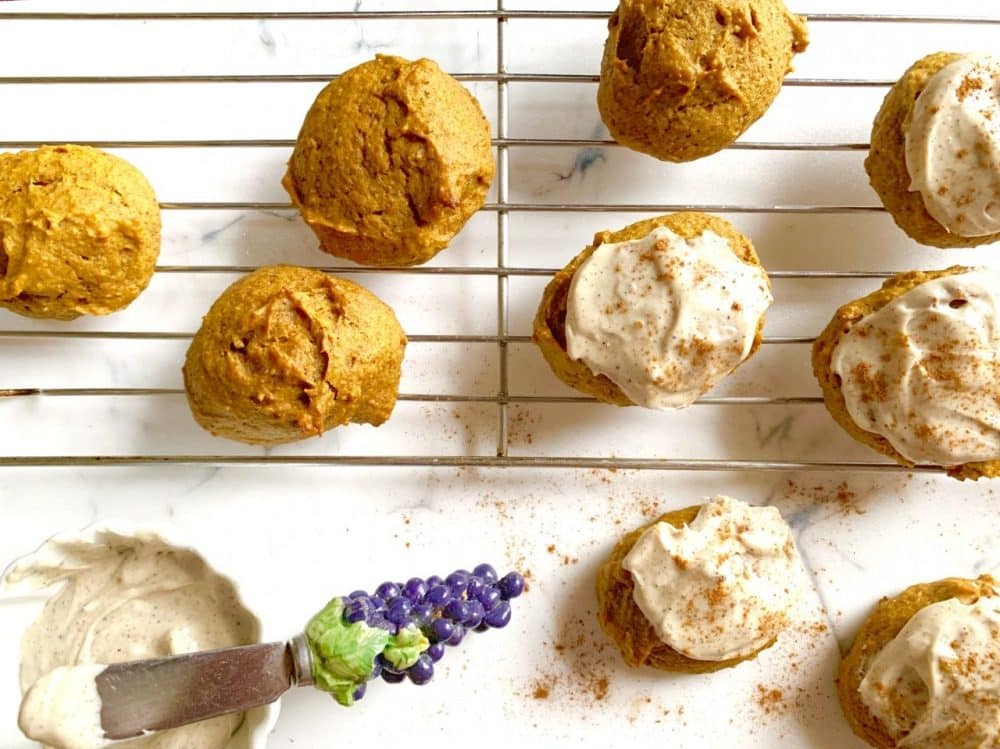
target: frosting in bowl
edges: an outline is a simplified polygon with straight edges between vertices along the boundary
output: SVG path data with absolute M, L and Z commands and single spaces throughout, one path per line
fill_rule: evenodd
M 1000 597 L 983 597 L 971 604 L 953 598 L 932 604 L 918 611 L 874 658 L 859 688 L 861 700 L 900 747 L 916 749 L 960 749 L 997 746 L 1000 741 Z
M 633 600 L 665 644 L 694 660 L 719 661 L 748 656 L 769 644 L 790 622 L 791 613 L 800 593 L 794 588 L 796 553 L 790 530 L 776 508 L 752 506 L 722 495 L 702 506 L 693 522 L 680 528 L 661 521 L 645 530 L 621 564 L 634 580 Z
M 44 589 L 61 582 L 59 590 L 49 599 L 41 613 L 24 634 L 21 650 L 21 687 L 26 693 L 38 684 L 37 699 L 26 699 L 20 720 L 22 728 L 37 725 L 46 718 L 45 710 L 77 718 L 89 703 L 83 694 L 50 677 L 60 667 L 81 664 L 102 664 L 174 655 L 198 650 L 248 644 L 258 640 L 259 621 L 243 605 L 232 582 L 209 567 L 202 557 L 190 549 L 174 547 L 153 533 L 122 534 L 98 530 L 85 537 L 57 537 L 11 567 L 3 578 L 4 588 L 21 590 Z M 129 742 L 129 746 L 151 749 L 224 749 L 243 720 L 243 715 L 227 715 Z M 73 725 L 55 726 L 47 738 L 53 741 L 76 737 Z M 80 711 L 70 710 L 78 698 Z M 70 748 L 72 743 L 57 743 Z
M 944 67 L 931 77 L 915 102 L 910 122 L 905 134 L 905 162 L 911 180 L 910 191 L 920 191 L 926 211 L 948 231 L 959 236 L 976 237 L 1000 232 L 1000 58 L 983 53 L 966 55 Z
M 586 364 L 595 374 L 607 376 L 637 405 L 655 409 L 678 408 L 691 404 L 747 358 L 753 346 L 762 317 L 773 300 L 765 270 L 737 258 L 726 239 L 708 230 L 689 240 L 662 226 L 641 239 L 599 245 L 575 272 L 569 290 L 565 323 L 567 355 Z
M 840 377 L 842 394 L 850 418 L 861 428 L 884 437 L 908 461 L 949 467 L 1000 458 L 1000 357 L 1000 272 L 982 269 L 940 277 L 918 285 L 852 325 L 832 350 L 832 371 Z

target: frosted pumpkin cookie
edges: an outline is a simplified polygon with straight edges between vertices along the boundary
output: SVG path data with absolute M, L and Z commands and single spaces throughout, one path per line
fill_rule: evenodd
M 940 248 L 976 246 L 1000 240 L 1000 58 L 984 54 L 963 55 L 940 52 L 924 57 L 909 68 L 888 93 L 873 124 L 870 153 L 865 162 L 871 184 L 899 227 L 915 241 Z
M 603 121 L 616 141 L 633 149 L 666 161 L 683 162 L 709 155 L 729 145 L 766 111 L 779 91 L 794 54 L 805 50 L 808 41 L 804 18 L 789 13 L 781 0 L 622 0 L 609 21 L 609 32 L 604 51 L 597 100 Z
M 895 597 L 882 599 L 865 622 L 839 667 L 838 690 L 843 711 L 855 733 L 878 749 L 959 749 L 1000 746 L 1000 592 L 991 576 L 982 576 L 975 580 L 952 578 L 912 586 Z
M 881 289 L 841 307 L 813 345 L 813 367 L 830 413 L 852 437 L 905 465 L 924 464 L 944 467 L 958 479 L 990 477 L 1000 474 L 1000 290 L 1000 271 L 954 267 L 947 270 L 903 273 L 888 280 Z
M 396 402 L 406 338 L 391 308 L 362 286 L 315 270 L 290 266 L 263 267 L 230 286 L 210 308 L 187 353 L 183 374 L 189 405 L 197 422 L 213 434 L 249 444 L 276 445 L 319 435 L 331 428 L 349 423 L 382 424 L 390 415 Z
M 592 243 L 558 273 L 546 287 L 534 323 L 534 339 L 555 374 L 567 384 L 602 401 L 620 406 L 637 405 L 656 409 L 679 408 L 690 404 L 753 354 L 760 345 L 765 312 L 771 302 L 770 283 L 749 240 L 723 219 L 689 211 L 637 222 L 618 231 L 599 232 Z
M 282 184 L 318 238 L 324 251 L 366 265 L 411 265 L 426 262 L 443 248 L 483 204 L 495 169 L 488 123 L 476 99 L 461 84 L 428 59 L 413 60 L 383 55 L 349 70 L 323 89 L 306 115 Z
M 791 621 L 791 612 L 800 597 L 794 585 L 797 556 L 790 529 L 774 507 L 754 507 L 721 495 L 704 504 L 667 513 L 656 521 L 624 536 L 599 571 L 597 583 L 598 617 L 603 630 L 617 644 L 627 665 L 635 667 L 646 665 L 665 671 L 697 673 L 718 671 L 754 657 L 772 644 Z
M 84 315 L 105 315 L 126 307 L 146 288 L 153 274 L 160 249 L 160 210 L 153 189 L 140 171 L 125 160 L 88 146 L 44 146 L 36 150 L 0 154 L 0 306 L 29 317 L 69 320 Z

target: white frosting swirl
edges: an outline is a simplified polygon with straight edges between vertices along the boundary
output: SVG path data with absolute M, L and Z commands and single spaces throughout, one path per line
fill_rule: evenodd
M 1000 232 L 1000 59 L 987 54 L 969 54 L 944 67 L 930 78 L 915 103 L 910 123 L 905 135 L 905 156 L 907 171 L 911 178 L 910 191 L 920 191 L 927 212 L 949 232 L 966 237 L 982 236 Z
M 1000 746 L 1000 598 L 984 597 L 971 604 L 952 599 L 932 604 L 918 611 L 894 638 L 874 658 L 859 688 L 860 699 L 899 746 L 915 749 L 966 749 Z
M 688 240 L 661 226 L 641 239 L 600 245 L 574 274 L 567 301 L 566 338 L 568 356 L 586 364 L 594 373 L 608 376 L 635 404 L 653 409 L 677 408 L 689 405 L 745 360 L 753 346 L 759 323 L 772 300 L 766 273 L 759 266 L 746 263 L 736 256 L 726 239 L 708 230 Z
M 1000 458 L 1000 271 L 982 269 L 943 277 L 920 284 L 854 324 L 838 343 L 832 354 L 832 371 L 840 377 L 843 397 L 850 417 L 862 429 L 884 436 L 901 455 L 913 462 L 950 467 L 966 463 Z
M 621 564 L 634 578 L 634 601 L 665 644 L 689 658 L 706 661 L 719 661 L 751 655 L 772 641 L 790 623 L 790 613 L 800 594 L 794 587 L 796 553 L 790 530 L 775 507 L 756 507 L 722 495 L 704 504 L 690 525 L 678 528 L 662 521 L 650 527 L 640 537 Z

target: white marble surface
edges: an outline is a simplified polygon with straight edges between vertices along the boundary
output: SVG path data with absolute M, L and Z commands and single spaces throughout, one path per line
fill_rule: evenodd
M 474 638 L 447 659 L 428 688 L 375 685 L 358 708 L 345 712 L 319 693 L 288 696 L 270 747 L 319 747 L 349 741 L 520 743 L 526 746 L 856 747 L 835 704 L 833 676 L 840 651 L 875 600 L 912 582 L 993 569 L 1000 561 L 991 543 L 1000 529 L 991 486 L 902 473 L 671 472 L 150 466 L 130 468 L 0 468 L 0 565 L 57 531 L 113 516 L 153 526 L 170 521 L 227 554 L 231 569 L 268 601 L 269 631 L 294 631 L 327 596 L 394 577 L 441 572 L 485 560 L 531 570 L 531 587 L 508 630 Z M 595 569 L 619 535 L 654 514 L 720 492 L 780 507 L 795 529 L 809 589 L 799 630 L 751 663 L 715 675 L 683 678 L 627 670 L 596 629 L 592 591 Z M 451 72 L 492 72 L 496 63 L 496 21 L 11 21 L 0 17 L 0 68 L 5 76 L 250 73 L 334 74 L 381 51 L 434 57 Z M 666 165 L 619 148 L 512 148 L 509 197 L 515 202 L 877 205 L 862 171 L 863 152 L 727 151 L 689 165 Z M 318 83 L 200 83 L 196 84 L 0 85 L 0 141 L 293 138 Z M 841 433 L 821 406 L 698 406 L 673 415 L 591 405 L 511 405 L 510 454 L 844 461 L 877 459 Z M 181 396 L 29 398 L 0 400 L 0 456 L 261 453 L 209 437 L 191 421 Z M 942 252 L 910 243 L 883 214 L 797 215 L 764 213 L 727 216 L 753 239 L 769 270 L 890 270 L 997 263 L 990 249 Z M 56 339 L 0 338 L 0 387 L 179 387 L 183 340 Z M 290 212 L 172 211 L 165 212 L 162 265 L 255 265 L 279 260 L 322 266 L 343 264 L 316 251 L 312 236 Z M 922 53 L 989 47 L 998 26 L 813 23 L 811 48 L 796 60 L 796 78 L 893 78 Z M 496 408 L 476 403 L 402 403 L 386 427 L 349 427 L 274 453 L 289 455 L 490 455 L 495 446 Z M 163 201 L 280 201 L 285 148 L 122 149 L 147 174 Z M 490 276 L 359 274 L 346 271 L 393 304 L 409 334 L 494 335 L 496 281 Z M 745 141 L 864 142 L 884 89 L 787 87 Z M 162 273 L 130 309 L 111 317 L 65 324 L 31 321 L 0 311 L 0 330 L 189 331 L 234 274 Z M 507 64 L 513 72 L 597 72 L 604 30 L 602 21 L 510 21 Z M 604 138 L 590 83 L 510 85 L 510 137 Z M 490 395 L 498 384 L 497 347 L 485 343 L 413 344 L 408 348 L 402 390 L 409 393 Z M 599 229 L 623 225 L 639 216 L 610 211 L 596 214 L 515 212 L 510 217 L 510 265 L 548 268 L 562 266 Z M 877 280 L 779 280 L 766 335 L 811 337 L 839 304 L 877 286 Z M 771 344 L 720 388 L 717 395 L 815 395 L 806 344 Z M 969 13 L 1000 18 L 1000 6 L 980 1 L 813 0 L 797 12 Z M 0 747 L 26 747 L 16 734 L 16 640 L 23 623 L 0 615 Z M 481 213 L 433 264 L 493 266 L 496 258 L 496 214 Z M 530 344 L 511 345 L 510 390 L 515 395 L 568 395 Z M 143 9 L 353 9 L 354 2 L 208 2 L 155 0 Z M 545 278 L 511 278 L 510 332 L 526 336 Z M 79 2 L 26 0 L 0 4 L 0 12 L 79 9 Z M 548 1 L 507 6 L 609 9 L 610 3 Z M 495 122 L 495 85 L 470 84 Z M 447 0 L 426 7 L 493 8 L 484 0 Z M 121 0 L 89 0 L 87 10 L 135 9 Z M 777 705 L 759 704 L 761 687 L 785 695 Z M 362 0 L 363 11 L 413 6 Z

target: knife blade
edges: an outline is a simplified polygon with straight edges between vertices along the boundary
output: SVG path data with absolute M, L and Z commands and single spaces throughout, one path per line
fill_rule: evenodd
M 111 664 L 95 678 L 101 702 L 100 720 L 106 739 L 117 740 L 133 738 L 149 732 L 174 728 L 225 714 L 244 711 L 273 702 L 293 686 L 312 683 L 309 648 L 301 636 L 287 642 L 276 642 L 208 651 L 157 659 Z

